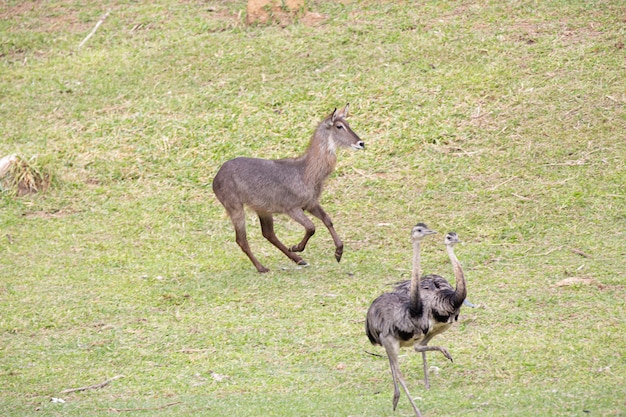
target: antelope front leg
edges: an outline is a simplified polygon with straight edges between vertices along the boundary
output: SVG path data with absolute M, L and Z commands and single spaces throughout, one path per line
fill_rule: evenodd
M 335 230 L 331 219 L 329 215 L 325 212 L 319 204 L 308 210 L 312 215 L 320 219 L 329 231 L 333 239 L 336 248 L 335 255 L 337 262 L 340 262 L 343 253 L 343 249 L 344 245 Z
M 315 226 L 311 220 L 305 215 L 303 209 L 295 209 L 287 213 L 291 218 L 300 224 L 305 228 L 305 235 L 301 241 L 301 242 L 296 245 L 292 246 L 289 250 L 292 252 L 303 252 L 310 237 L 315 233 Z

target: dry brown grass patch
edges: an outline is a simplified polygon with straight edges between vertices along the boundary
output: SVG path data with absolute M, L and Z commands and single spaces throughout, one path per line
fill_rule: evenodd
M 36 157 L 32 158 L 28 161 L 15 155 L 11 155 L 1 159 L 3 162 L 0 166 L 0 190 L 8 192 L 12 192 L 19 196 L 43 192 L 50 186 L 52 180 L 52 176 L 49 169 L 37 163 Z

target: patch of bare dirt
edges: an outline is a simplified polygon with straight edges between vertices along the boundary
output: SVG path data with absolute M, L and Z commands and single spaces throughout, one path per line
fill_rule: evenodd
M 22 2 L 3 8 L 0 12 L 0 19 L 12 20 L 19 19 L 21 23 L 20 30 L 28 29 L 30 31 L 40 33 L 49 33 L 61 31 L 72 32 L 83 32 L 93 24 L 91 23 L 83 22 L 79 17 L 81 11 L 79 5 L 74 5 L 66 3 L 61 3 L 49 4 L 49 2 L 39 0 L 39 1 Z
M 75 214 L 75 211 L 71 210 L 66 210 L 61 209 L 48 211 L 43 210 L 24 213 L 24 218 L 39 218 L 43 219 L 62 218 Z
M 316 27 L 322 24 L 322 23 L 329 17 L 325 15 L 320 13 L 312 12 L 307 12 L 300 20 L 302 24 L 303 24 L 310 27 Z

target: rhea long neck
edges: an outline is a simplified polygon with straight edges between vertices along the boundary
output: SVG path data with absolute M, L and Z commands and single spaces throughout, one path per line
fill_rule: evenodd
M 452 264 L 456 281 L 456 287 L 453 299 L 453 303 L 455 308 L 459 308 L 462 304 L 465 299 L 467 294 L 466 285 L 463 269 L 454 252 L 453 245 L 446 245 L 447 252 Z
M 413 254 L 412 271 L 409 295 L 410 295 L 410 299 L 411 307 L 412 311 L 420 312 L 422 305 L 422 301 L 420 295 L 420 288 L 419 290 L 420 282 L 420 241 L 416 239 L 413 242 Z

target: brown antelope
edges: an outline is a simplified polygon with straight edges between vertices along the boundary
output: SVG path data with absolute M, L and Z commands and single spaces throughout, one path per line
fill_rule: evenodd
M 312 221 L 305 215 L 304 210 L 321 220 L 328 229 L 336 246 L 335 257 L 339 263 L 343 252 L 343 243 L 335 231 L 330 217 L 321 207 L 319 201 L 325 179 L 333 172 L 336 162 L 336 148 L 341 147 L 351 147 L 355 149 L 364 149 L 364 143 L 351 129 L 346 120 L 348 113 L 348 104 L 340 111 L 335 110 L 320 123 L 316 129 L 305 153 L 299 157 L 274 160 L 240 157 L 225 162 L 219 170 L 213 181 L 214 193 L 225 208 L 232 221 L 236 234 L 236 242 L 261 274 L 268 271 L 251 252 L 246 235 L 244 204 L 256 212 L 259 218 L 263 236 L 294 262 L 299 265 L 309 265 L 295 252 L 302 252 L 311 236 L 315 233 L 315 227 Z M 285 213 L 305 228 L 305 235 L 298 245 L 287 248 L 275 235 L 273 221 L 273 213 Z

